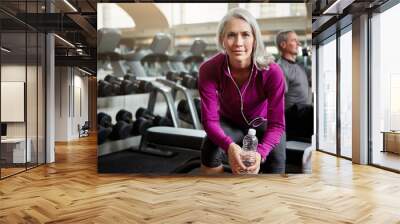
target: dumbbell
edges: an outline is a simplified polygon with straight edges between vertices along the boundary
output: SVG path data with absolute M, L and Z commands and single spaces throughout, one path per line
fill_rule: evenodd
M 137 118 L 135 122 L 133 123 L 132 134 L 136 135 L 140 135 L 146 134 L 146 130 L 151 127 L 156 126 L 166 126 L 163 121 L 160 121 L 161 118 L 161 120 L 163 119 L 159 116 L 156 116 L 152 118 L 149 118 L 149 116 L 144 116 L 146 117 L 141 117 Z
M 134 123 L 133 122 L 132 134 L 135 135 L 145 134 L 147 129 L 153 126 L 154 126 L 154 124 L 152 120 L 147 119 L 143 117 L 138 117 L 140 118 L 136 119 Z
M 150 92 L 153 88 L 153 87 L 152 83 L 144 80 L 138 80 L 137 81 L 136 76 L 128 75 L 128 74 L 124 76 L 124 80 L 128 80 L 132 82 L 134 88 L 134 92 L 137 93 L 145 93 Z
M 103 112 L 101 112 L 97 114 L 97 120 L 98 124 L 104 127 L 111 127 L 112 125 L 112 121 L 111 116 Z
M 111 77 L 114 77 L 110 75 L 108 75 L 104 78 L 103 83 L 107 83 L 111 86 L 112 92 L 113 93 L 109 96 L 117 95 L 120 95 L 121 94 L 120 87 L 120 83 L 119 83 Z
M 101 97 L 105 97 L 114 95 L 113 86 L 108 82 L 103 80 L 99 80 L 98 83 L 98 96 Z
M 99 145 L 104 143 L 106 140 L 110 135 L 112 131 L 112 127 L 111 118 L 108 114 L 101 112 L 97 114 L 98 128 L 98 139 L 97 137 L 98 143 Z
M 197 78 L 187 74 L 186 74 L 182 77 L 182 81 L 181 84 L 186 87 L 190 89 L 197 89 Z
M 133 123 L 132 119 L 133 117 L 132 113 L 124 109 L 122 109 L 118 111 L 116 115 L 116 120 L 119 121 L 125 121 L 127 123 Z
M 191 71 L 190 74 L 192 77 L 197 78 L 198 78 L 198 71 Z
M 126 74 L 125 76 L 124 74 L 124 80 L 128 80 L 132 81 L 132 82 L 136 80 L 136 76 L 130 74 Z
M 144 80 L 136 80 L 133 82 L 134 88 L 136 93 L 147 93 L 152 91 L 153 90 L 153 86 L 152 83 Z
M 116 115 L 116 119 L 117 123 L 113 126 L 111 135 L 110 136 L 111 139 L 116 140 L 124 139 L 130 136 L 131 136 L 133 125 L 132 117 L 132 113 L 123 109 L 119 111 L 118 111 Z
M 177 73 L 172 71 L 168 71 L 166 74 L 166 79 L 172 81 L 176 82 L 182 80 L 182 75 L 181 77 L 180 73 Z
M 149 120 L 142 118 L 137 119 L 134 123 L 132 113 L 123 109 L 116 114 L 116 120 L 119 121 L 123 121 L 129 124 L 132 124 L 131 132 L 130 135 L 135 136 L 140 135 L 138 134 L 143 134 L 145 130 L 153 125 L 153 122 Z
M 138 119 L 141 117 L 146 118 L 144 119 L 152 120 L 154 126 L 173 126 L 173 124 L 171 120 L 167 118 L 156 115 L 153 115 L 151 112 L 144 108 L 139 108 L 136 112 L 135 116 L 137 120 Z
M 107 75 L 104 79 L 106 81 L 110 83 L 114 86 L 114 90 L 115 90 L 117 95 L 121 95 L 120 94 L 124 95 L 134 93 L 134 90 L 135 92 L 134 86 L 131 80 L 121 80 L 116 77 L 111 75 Z

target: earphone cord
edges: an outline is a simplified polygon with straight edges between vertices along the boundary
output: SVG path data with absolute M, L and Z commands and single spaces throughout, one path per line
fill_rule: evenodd
M 241 107 L 241 112 L 242 116 L 247 124 L 249 126 L 253 126 L 251 125 L 256 119 L 260 119 L 262 117 L 257 117 L 252 120 L 249 122 L 246 117 L 243 110 L 243 97 L 241 93 L 239 88 L 233 78 L 230 70 L 229 65 L 228 58 L 227 61 L 227 66 L 229 75 L 238 91 L 240 97 Z M 254 66 L 252 66 L 251 73 L 250 72 L 250 77 L 246 86 L 243 92 L 244 95 L 246 91 L 248 86 L 250 83 L 252 77 L 253 71 Z

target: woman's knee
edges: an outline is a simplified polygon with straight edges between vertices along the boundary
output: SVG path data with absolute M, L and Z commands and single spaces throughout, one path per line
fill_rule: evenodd
M 202 173 L 207 175 L 218 174 L 224 173 L 224 170 L 222 164 L 216 167 L 210 167 L 206 166 L 203 164 L 201 164 L 201 171 Z

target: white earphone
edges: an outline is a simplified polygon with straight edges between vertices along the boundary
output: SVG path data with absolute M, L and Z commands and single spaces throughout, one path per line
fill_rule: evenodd
M 249 122 L 244 113 L 243 108 L 243 97 L 240 91 L 240 89 L 237 85 L 232 76 L 229 66 L 228 56 L 226 54 L 227 66 L 227 67 L 229 75 L 237 89 L 240 96 L 241 108 L 240 107 L 242 116 L 243 117 L 248 126 L 257 127 L 267 121 L 268 120 L 262 117 L 257 117 L 252 120 Z M 252 77 L 254 65 L 252 67 L 249 79 L 245 88 L 243 92 L 244 95 L 246 91 L 248 86 L 250 83 Z

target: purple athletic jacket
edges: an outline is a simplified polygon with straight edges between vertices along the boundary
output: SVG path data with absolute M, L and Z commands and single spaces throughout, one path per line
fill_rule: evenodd
M 208 137 L 217 145 L 227 152 L 229 145 L 233 142 L 231 138 L 225 134 L 219 123 L 220 115 L 227 118 L 242 127 L 248 127 L 241 113 L 240 106 L 241 106 L 239 93 L 233 79 L 229 74 L 227 56 L 223 53 L 219 53 L 206 61 L 200 66 L 199 73 L 199 91 L 201 99 L 201 111 L 202 123 Z M 269 70 L 258 68 L 254 63 L 252 73 L 249 78 L 241 87 L 240 91 L 243 98 L 243 108 L 244 114 L 249 121 L 257 117 L 263 117 L 267 119 L 267 128 L 261 141 L 259 139 L 258 151 L 264 160 L 276 144 L 278 144 L 285 129 L 284 108 L 284 96 L 285 86 L 283 73 L 278 64 L 270 64 Z

